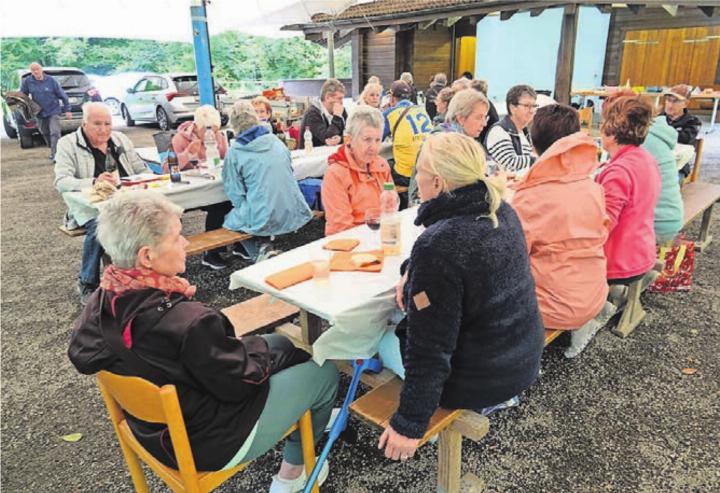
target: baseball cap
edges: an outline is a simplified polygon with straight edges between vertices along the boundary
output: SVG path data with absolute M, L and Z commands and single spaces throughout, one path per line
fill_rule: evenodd
M 671 95 L 675 97 L 681 101 L 685 101 L 689 99 L 691 94 L 692 86 L 681 84 L 670 87 L 670 89 L 664 91 L 663 95 Z
M 412 95 L 412 90 L 410 86 L 406 82 L 399 80 L 392 83 L 390 91 L 391 95 L 399 99 L 409 99 Z

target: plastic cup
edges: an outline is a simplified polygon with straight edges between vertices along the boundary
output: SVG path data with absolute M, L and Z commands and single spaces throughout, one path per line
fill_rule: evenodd
M 320 249 L 312 254 L 311 263 L 313 267 L 313 280 L 316 282 L 321 283 L 329 281 L 330 273 L 330 252 Z

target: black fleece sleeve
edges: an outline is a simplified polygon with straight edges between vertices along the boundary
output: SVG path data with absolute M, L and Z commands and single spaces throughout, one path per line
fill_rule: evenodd
M 678 133 L 678 142 L 682 144 L 686 144 L 693 145 L 695 142 L 701 126 L 701 122 L 696 116 L 692 116 L 682 128 Z
M 439 404 L 444 385 L 451 371 L 451 359 L 456 347 L 462 314 L 463 285 L 460 270 L 448 260 L 447 255 L 416 243 L 413 251 L 408 275 L 406 307 L 408 324 L 404 363 L 406 374 L 398 410 L 389 422 L 395 431 L 409 438 L 421 438 L 426 431 L 429 421 Z

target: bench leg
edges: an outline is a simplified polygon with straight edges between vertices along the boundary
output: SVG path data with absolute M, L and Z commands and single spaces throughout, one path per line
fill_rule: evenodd
M 642 321 L 645 318 L 646 314 L 640 302 L 640 297 L 643 287 L 643 278 L 630 284 L 628 291 L 627 302 L 617 326 L 613 329 L 613 333 L 624 338 L 628 336 Z
M 446 429 L 439 433 L 438 448 L 438 484 L 437 491 L 440 493 L 459 493 L 461 486 L 461 475 L 462 435 L 458 432 L 450 429 Z
M 699 242 L 696 242 L 695 247 L 696 251 L 702 252 L 712 241 L 712 236 L 710 233 L 711 215 L 713 206 L 712 205 L 704 211 L 702 218 L 700 234 L 700 238 Z
M 302 341 L 307 344 L 312 345 L 321 333 L 321 319 L 313 314 L 301 309 L 300 312 L 300 323 L 302 331 Z

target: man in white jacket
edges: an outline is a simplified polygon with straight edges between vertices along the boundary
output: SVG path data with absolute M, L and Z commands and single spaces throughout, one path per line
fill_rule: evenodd
M 95 183 L 104 181 L 119 186 L 119 178 L 149 171 L 142 159 L 138 156 L 130 139 L 121 133 L 112 131 L 112 117 L 109 108 L 102 103 L 92 102 L 83 105 L 83 123 L 77 131 L 61 138 L 58 142 L 55 160 L 55 187 L 62 194 L 79 191 L 92 187 Z M 88 297 L 99 286 L 100 262 L 104 250 L 96 240 L 95 229 L 95 219 L 79 218 L 71 208 L 67 214 L 67 220 L 86 229 L 78 286 L 81 304 L 85 304 Z

